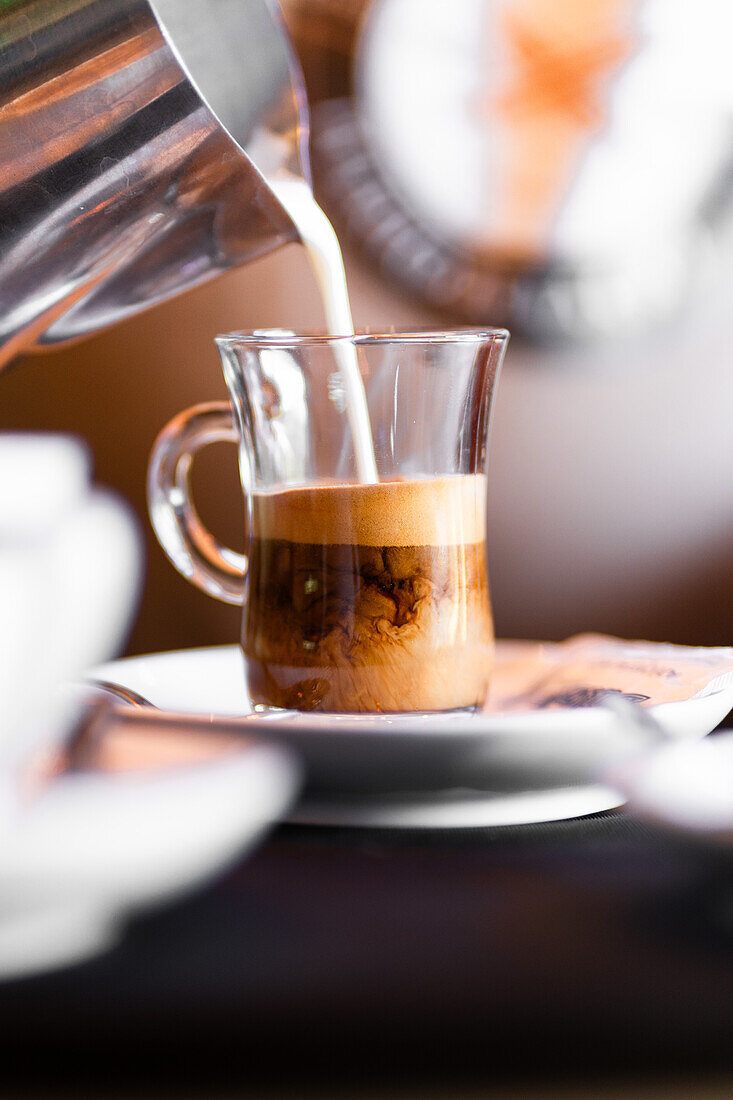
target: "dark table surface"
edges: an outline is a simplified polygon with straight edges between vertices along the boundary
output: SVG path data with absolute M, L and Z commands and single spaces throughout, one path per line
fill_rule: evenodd
M 617 812 L 551 826 L 417 834 L 281 827 L 259 850 L 201 893 L 134 921 L 120 946 L 93 962 L 0 987 L 0 1029 L 6 1094 L 53 1080 L 55 1096 L 94 1086 L 107 1093 L 139 1081 L 183 1084 L 210 1094 L 219 1086 L 374 1083 L 515 1081 L 575 1075 L 733 1073 L 733 861 L 653 832 Z

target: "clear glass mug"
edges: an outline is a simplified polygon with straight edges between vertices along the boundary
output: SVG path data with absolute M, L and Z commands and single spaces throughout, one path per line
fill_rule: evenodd
M 292 335 L 274 330 L 217 337 L 231 402 L 196 406 L 175 417 L 157 438 L 151 457 L 148 486 L 151 521 L 165 553 L 183 576 L 216 598 L 243 606 L 242 645 L 252 706 L 351 713 L 446 711 L 482 707 L 490 684 L 494 641 L 486 562 L 486 479 L 488 435 L 495 385 L 509 336 L 504 329 L 343 337 Z M 191 498 L 188 477 L 193 455 L 206 444 L 224 440 L 237 442 L 247 530 L 246 556 L 224 547 L 202 525 Z M 367 405 L 378 483 L 360 480 L 344 371 L 344 356 L 355 353 Z

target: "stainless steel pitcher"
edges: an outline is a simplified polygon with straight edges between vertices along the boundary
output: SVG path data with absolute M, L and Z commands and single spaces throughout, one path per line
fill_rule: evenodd
M 275 0 L 19 0 L 0 0 L 0 372 L 19 352 L 76 338 L 141 310 L 297 237 L 295 226 L 267 184 L 286 174 L 307 177 L 307 116 L 303 86 Z

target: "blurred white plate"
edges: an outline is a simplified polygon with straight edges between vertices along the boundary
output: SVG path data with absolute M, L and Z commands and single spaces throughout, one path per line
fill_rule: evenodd
M 19 816 L 13 827 L 5 833 L 0 851 L 0 977 L 14 977 L 79 960 L 115 941 L 125 918 L 132 910 L 168 899 L 210 877 L 254 843 L 267 826 L 278 820 L 292 801 L 297 787 L 297 771 L 291 756 L 276 746 L 248 743 L 222 757 L 202 763 L 119 774 L 97 772 L 65 774 L 53 779 Z
M 241 717 L 243 728 L 296 749 L 304 764 L 307 781 L 306 797 L 289 818 L 300 823 L 415 828 L 481 827 L 553 820 L 607 810 L 624 801 L 615 789 L 597 785 L 597 777 L 612 763 L 639 751 L 638 733 L 604 707 L 545 709 L 522 713 L 474 715 L 352 716 L 305 714 L 253 714 L 245 691 L 241 651 L 235 646 L 183 650 L 125 659 L 99 667 L 92 675 L 130 688 L 163 710 L 204 714 L 228 726 L 230 716 Z M 733 686 L 711 686 L 710 691 L 688 700 L 649 707 L 670 738 L 701 738 L 733 708 Z
M 684 743 L 671 745 L 614 770 L 614 781 L 625 794 L 635 815 L 659 827 L 693 836 L 715 844 L 733 845 L 733 733 L 722 733 L 702 743 Z

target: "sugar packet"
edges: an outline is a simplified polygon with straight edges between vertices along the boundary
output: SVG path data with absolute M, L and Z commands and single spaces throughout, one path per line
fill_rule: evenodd
M 486 711 L 491 713 L 595 706 L 608 692 L 621 694 L 643 706 L 685 700 L 733 685 L 733 647 L 694 647 L 644 641 L 629 641 L 598 634 L 580 634 L 560 643 L 502 641 L 498 643 L 495 672 Z

